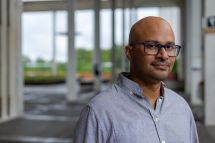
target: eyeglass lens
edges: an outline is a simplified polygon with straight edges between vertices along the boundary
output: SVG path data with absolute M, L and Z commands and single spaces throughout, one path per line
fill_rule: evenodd
M 146 54 L 155 55 L 159 53 L 162 48 L 164 48 L 168 55 L 169 56 L 177 56 L 179 52 L 180 48 L 180 46 L 172 44 L 170 44 L 162 45 L 156 42 L 157 43 L 153 42 L 144 42 L 144 46 Z

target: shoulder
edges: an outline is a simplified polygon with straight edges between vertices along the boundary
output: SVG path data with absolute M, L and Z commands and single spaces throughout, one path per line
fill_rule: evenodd
M 187 104 L 186 100 L 181 96 L 184 96 L 180 94 L 175 92 L 175 91 L 172 90 L 168 88 L 165 88 L 165 97 L 166 95 L 169 100 L 174 101 L 178 103 L 178 102 L 181 103 Z
M 117 103 L 121 97 L 118 93 L 119 92 L 116 86 L 114 84 L 113 86 L 104 91 L 103 91 L 97 95 L 92 99 L 89 102 L 86 106 L 85 108 L 84 116 L 88 116 L 91 118 L 89 118 L 90 120 L 94 119 L 94 121 L 100 125 L 101 129 L 106 130 L 110 130 L 109 124 L 111 124 L 117 113 L 116 113 L 119 106 Z
M 176 91 L 170 90 L 172 89 L 165 88 L 165 97 L 167 100 L 169 105 L 172 105 L 170 106 L 175 107 L 179 109 L 179 110 L 183 110 L 182 109 L 188 112 L 192 112 L 191 111 L 190 107 L 188 103 L 184 98 L 183 95 L 175 92 Z
M 117 87 L 115 84 L 113 85 L 107 89 L 103 91 L 90 100 L 90 103 L 89 101 L 88 106 L 92 108 L 94 110 L 100 110 L 111 109 L 111 105 L 112 107 L 116 101 L 119 100 L 120 97 L 119 96 Z

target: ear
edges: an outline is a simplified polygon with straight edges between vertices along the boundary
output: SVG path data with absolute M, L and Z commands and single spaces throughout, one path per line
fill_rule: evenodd
M 131 61 L 132 57 L 132 46 L 129 46 L 129 45 L 125 47 L 125 54 L 128 60 Z

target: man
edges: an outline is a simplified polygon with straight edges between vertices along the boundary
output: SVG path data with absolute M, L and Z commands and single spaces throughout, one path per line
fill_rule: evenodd
M 199 143 L 195 123 L 191 110 L 185 100 L 178 94 L 165 87 L 162 81 L 166 79 L 172 68 L 176 57 L 179 53 L 181 47 L 175 44 L 175 39 L 173 31 L 168 22 L 159 17 L 146 17 L 135 23 L 131 29 L 129 37 L 129 44 L 125 49 L 125 53 L 130 63 L 130 73 L 121 73 L 116 84 L 115 84 L 109 89 L 101 93 L 91 100 L 82 112 L 75 131 L 74 140 L 75 143 Z

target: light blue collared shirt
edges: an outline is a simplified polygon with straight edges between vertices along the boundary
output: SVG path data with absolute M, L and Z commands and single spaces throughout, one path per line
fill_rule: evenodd
M 74 143 L 198 143 L 198 137 L 195 123 L 191 109 L 184 99 L 179 95 L 166 87 L 162 86 L 162 96 L 159 97 L 156 102 L 156 109 L 152 108 L 146 98 L 144 98 L 144 91 L 134 82 L 129 79 L 125 76 L 128 73 L 120 73 L 117 83 L 107 90 L 94 97 L 83 110 L 75 130 L 74 139 Z

